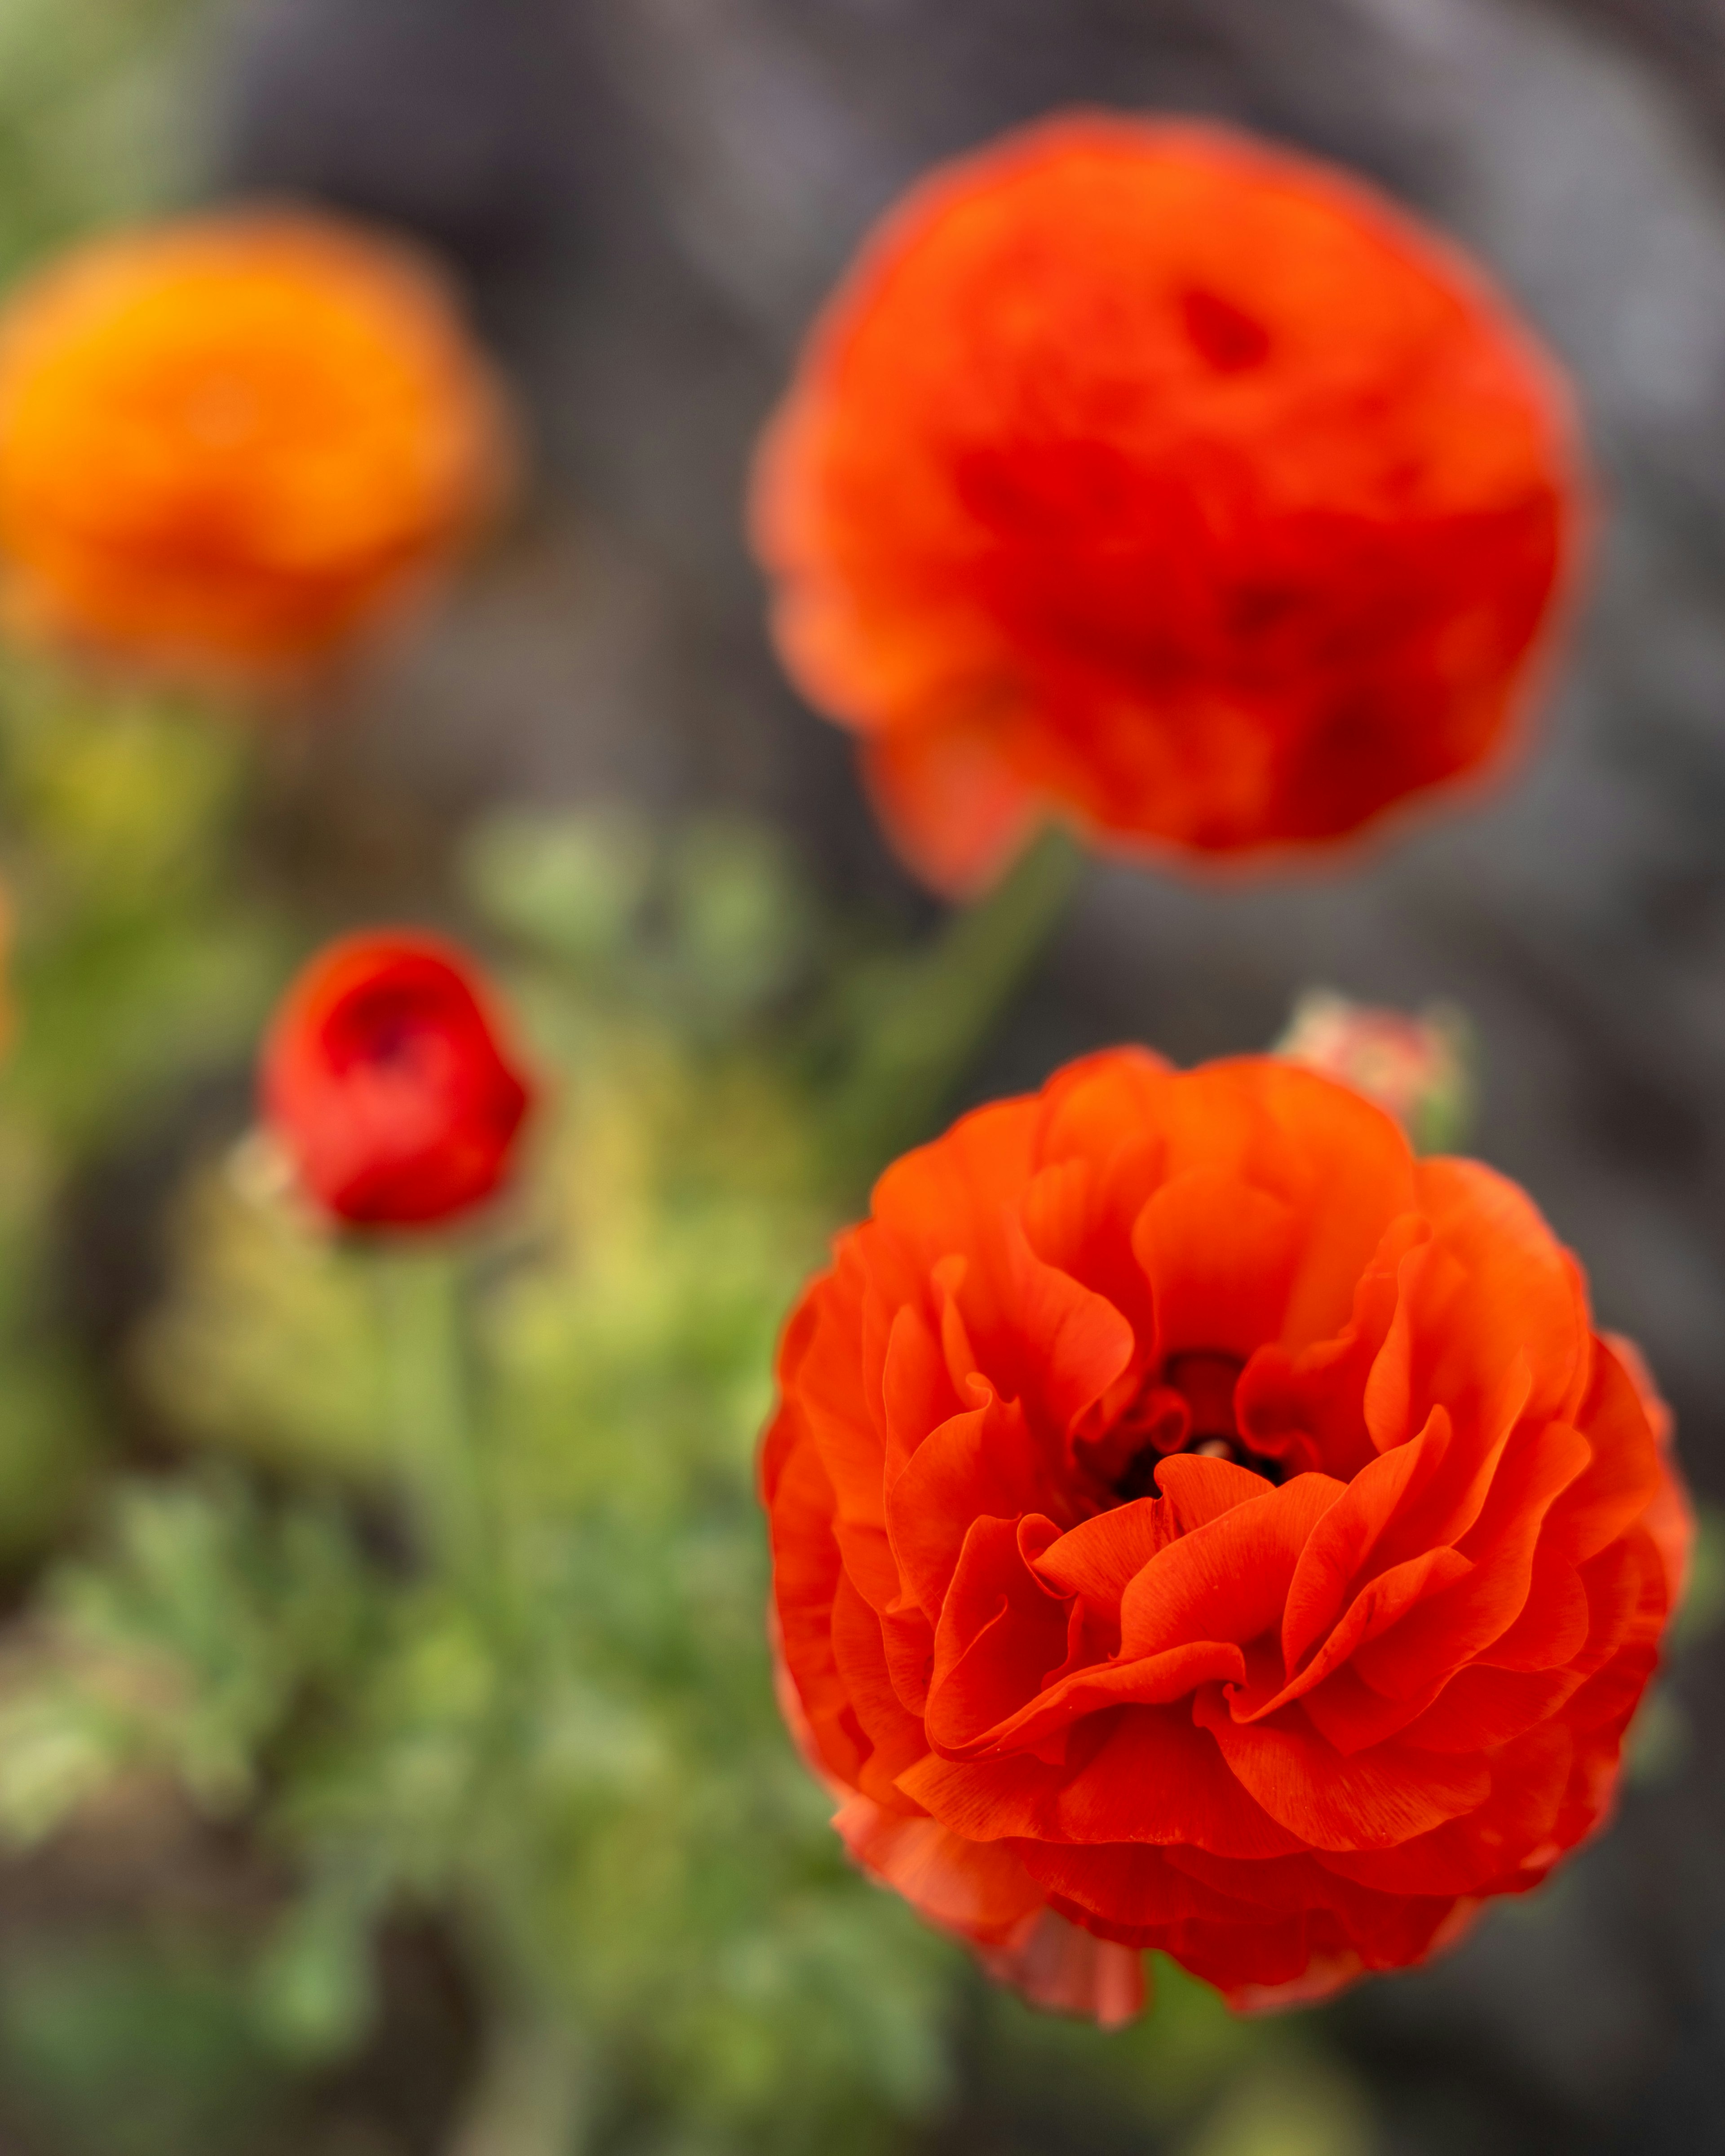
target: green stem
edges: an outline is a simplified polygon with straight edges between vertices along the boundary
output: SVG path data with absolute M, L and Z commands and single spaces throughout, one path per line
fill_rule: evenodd
M 583 2049 L 562 2020 L 524 2010 L 500 2023 L 489 2041 L 475 2087 L 449 2144 L 449 2156 L 577 2156 L 585 2140 L 588 2076 Z
M 481 1815 L 468 1854 L 475 1911 L 485 1943 L 478 1956 L 491 2010 L 478 2082 L 449 2145 L 449 2156 L 576 2156 L 584 2139 L 588 2066 L 573 2024 L 533 1961 L 531 1902 L 511 1891 L 483 1818 L 520 1799 L 507 1785 L 516 1765 L 525 1669 L 508 1543 L 487 1431 L 476 1411 L 475 1371 L 459 1254 L 444 1247 L 423 1245 L 373 1253 L 389 1411 L 399 1472 L 412 1502 L 429 1565 L 464 1611 L 490 1665 L 489 1707 L 475 1731 L 475 1796 Z
M 501 1611 L 504 1568 L 495 1481 L 474 1410 L 474 1379 L 459 1255 L 446 1247 L 415 1246 L 378 1251 L 372 1260 L 378 1287 L 388 1411 L 398 1467 L 415 1513 L 428 1557 L 471 1610 L 482 1638 L 494 1635 Z
M 873 1173 L 884 1161 L 929 1135 L 968 1068 L 1046 946 L 1077 885 L 1086 857 L 1065 829 L 1050 824 L 1025 850 L 992 892 L 952 917 L 929 947 L 893 966 L 870 988 L 860 1046 L 834 1106 L 834 1138 L 841 1163 Z

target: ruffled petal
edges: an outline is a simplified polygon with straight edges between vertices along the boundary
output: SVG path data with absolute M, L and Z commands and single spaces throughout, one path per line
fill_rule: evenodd
M 1235 1355 L 1243 1362 L 1264 1339 L 1279 1332 L 1296 1260 L 1300 1223 L 1291 1208 L 1278 1199 L 1211 1168 L 1194 1168 L 1173 1177 L 1148 1199 L 1134 1231 L 1133 1245 L 1151 1284 L 1162 1353 L 1168 1356 L 1192 1351 Z M 1230 1232 L 1224 1239 L 1205 1231 L 1224 1210 L 1230 1215 Z
M 1040 1912 L 1043 1896 L 1009 1845 L 999 1843 L 978 1845 L 951 1834 L 930 1818 L 898 1817 L 884 1812 L 867 1798 L 857 1797 L 844 1804 L 833 1820 L 855 1861 L 904 1897 L 926 1920 L 980 1947 L 1004 1944 L 1014 1938 L 1025 1922 Z
M 1235 1507 L 1171 1543 L 1153 1558 L 1127 1588 L 1122 1601 L 1122 1653 L 1142 1657 L 1194 1640 L 1218 1640 L 1245 1644 L 1280 1624 L 1291 1577 L 1317 1524 L 1344 1493 L 1344 1486 L 1323 1476 L 1306 1475 Z
M 882 1177 L 871 1221 L 843 1236 L 787 1329 L 760 1476 L 773 1528 L 775 1662 L 787 1719 L 814 1768 L 845 1799 L 839 1825 L 861 1862 L 1039 2002 L 1110 2019 L 1137 2000 L 1142 1949 L 1164 1949 L 1246 2010 L 1301 2000 L 1439 1950 L 1491 1896 L 1527 1892 L 1609 1811 L 1625 1729 L 1651 1673 L 1687 1548 L 1686 1507 L 1666 1452 L 1670 1419 L 1625 1345 L 1594 1340 L 1575 1268 L 1518 1193 L 1468 1163 L 1412 1163 L 1394 1129 L 1318 1078 L 1245 1060 L 1183 1077 L 1129 1051 L 1086 1058 L 1032 1100 L 979 1111 Z
M 1489 1397 L 1494 1382 L 1515 1357 L 1525 1358 L 1534 1378 L 1527 1410 L 1531 1416 L 1573 1420 L 1585 1394 L 1594 1363 L 1584 1291 L 1576 1267 L 1527 1198 L 1505 1178 L 1476 1162 L 1431 1158 L 1415 1163 L 1420 1208 L 1431 1221 L 1436 1245 L 1455 1260 L 1456 1268 L 1421 1317 L 1416 1410 L 1422 1420 L 1430 1404 L 1442 1399 L 1459 1420 L 1469 1399 Z
M 952 1418 L 928 1437 L 896 1480 L 886 1502 L 892 1568 L 886 1584 L 895 1597 L 902 1583 L 932 1620 L 938 1622 L 964 1540 L 978 1518 L 1011 1521 L 1060 1499 L 1049 1481 L 1049 1463 L 1040 1451 L 1019 1403 L 1002 1401 L 981 1379 L 974 1381 L 982 1404 Z
M 1217 1743 L 1230 1770 L 1265 1811 L 1312 1850 L 1342 1851 L 1392 1847 L 1480 1805 L 1490 1789 L 1490 1775 L 1483 1763 L 1456 1755 L 1425 1753 L 1389 1742 L 1351 1757 L 1344 1756 L 1303 1722 L 1301 1707 L 1286 1709 L 1278 1722 L 1235 1723 L 1219 1691 L 1198 1694 L 1194 1713 Z

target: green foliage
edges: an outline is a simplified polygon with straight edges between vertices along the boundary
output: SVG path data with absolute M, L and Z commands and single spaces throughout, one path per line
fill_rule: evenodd
M 711 1045 L 711 997 L 680 1033 L 659 1019 L 679 934 L 652 922 L 640 1012 L 620 1005 L 621 968 L 595 988 L 527 978 L 521 1003 L 545 1019 L 533 1044 L 548 1095 L 523 1189 L 478 1251 L 356 1252 L 220 1169 L 194 1194 L 177 1290 L 145 1337 L 142 1366 L 178 1427 L 300 1474 L 398 1488 L 412 1558 L 401 1577 L 373 1568 L 368 1643 L 341 1662 L 337 1697 L 295 1726 L 281 1671 L 249 1661 L 244 1686 L 278 1779 L 265 1825 L 301 1866 L 305 1895 L 267 1954 L 257 1993 L 279 2038 L 305 2046 L 352 2041 L 363 2024 L 363 1938 L 378 1911 L 406 1902 L 455 1910 L 503 1992 L 551 2000 L 583 2037 L 583 2103 L 602 2141 L 636 2149 L 869 2148 L 893 2117 L 926 2109 L 942 2088 L 942 2005 L 952 1956 L 844 1866 L 821 1794 L 792 1753 L 774 1708 L 762 1620 L 767 1578 L 752 1469 L 778 1327 L 824 1228 L 807 1115 L 766 1061 Z M 713 878 L 732 903 L 743 880 L 734 839 L 685 858 L 693 918 L 715 919 L 701 885 Z M 214 1728 L 238 1727 L 226 1669 L 198 1660 L 195 1640 L 179 1663 Z M 265 1626 L 316 1692 L 313 1662 L 285 1610 Z M 243 1598 L 216 1631 L 248 1636 Z M 251 1563 L 244 1594 L 256 1598 L 269 1567 Z
M 162 2097 L 127 2029 L 130 1944 L 59 1966 L 15 2040 L 69 2148 L 87 2131 L 55 2046 L 88 2046 L 96 2087 L 139 2088 L 127 2121 L 141 2156 L 178 2135 L 187 2156 L 238 2149 L 229 2102 L 350 2056 L 375 2024 L 379 1929 L 403 1912 L 429 1916 L 455 1938 L 484 2002 L 486 2054 L 462 2147 L 513 2156 L 692 2156 L 888 2150 L 952 2097 L 955 2036 L 976 1985 L 964 1957 L 851 1871 L 777 1713 L 762 1620 L 768 1573 L 753 1465 L 783 1316 L 886 1144 L 916 1134 L 1021 970 L 1070 873 L 1058 848 L 1034 855 L 997 907 L 910 953 L 870 944 L 820 916 L 781 844 L 730 822 L 660 832 L 625 814 L 503 817 L 471 834 L 460 858 L 536 1074 L 540 1100 L 513 1193 L 468 1235 L 397 1245 L 344 1240 L 298 1204 L 269 1141 L 254 1133 L 198 1157 L 167 1210 L 165 1291 L 129 1342 L 124 1376 L 180 1458 L 167 1473 L 110 1475 L 83 1545 L 53 1564 L 0 1666 L 0 1833 L 38 1848 L 136 1791 L 165 1788 L 267 1856 L 274 1905 L 167 1971 L 161 2011 L 191 2024 L 216 1961 L 225 1972 L 208 2060 L 186 2056 L 184 2103 Z M 20 1491 L 3 1528 L 33 1548 L 90 1502 L 106 1402 L 39 1292 L 39 1255 L 87 1164 L 144 1144 L 191 1085 L 241 1064 L 301 936 L 243 872 L 239 841 L 254 780 L 245 737 L 207 715 L 16 666 L 0 683 L 0 844 L 23 921 L 16 972 L 26 1018 L 0 1083 L 0 1327 L 14 1383 L 0 1401 L 0 1486 Z M 1122 2134 L 1257 2132 L 1215 2112 L 1216 2095 L 1271 2046 L 1175 1971 L 1147 2027 L 1112 2041 L 987 2003 L 980 2069 L 1002 2092 L 1083 2085 L 1090 2116 Z M 13 2040 L 0 1969 L 0 2055 Z
M 182 1098 L 187 1079 L 244 1052 L 270 988 L 260 909 L 239 898 L 230 855 L 247 761 L 244 737 L 165 697 L 84 680 L 54 664 L 13 654 L 0 658 L 0 901 L 6 932 L 8 1058 L 0 1075 L 0 1567 L 24 1565 L 75 1512 L 103 1448 L 100 1389 L 48 1294 L 71 1186 L 103 1153 Z M 192 45 L 213 17 L 204 0 L 0 0 L 0 278 L 9 280 L 49 249 L 185 192 L 200 142 L 190 111 Z
M 8 278 L 43 249 L 111 219 L 130 216 L 185 192 L 202 144 L 189 107 L 187 49 L 194 31 L 208 23 L 213 10 L 201 0 L 0 0 L 0 269 Z
M 18 925 L 13 977 L 18 1037 L 0 1086 L 0 1113 L 28 1118 L 35 1141 L 71 1158 L 134 1132 L 141 1119 L 161 1110 L 191 1071 L 213 1067 L 249 1047 L 280 969 L 280 936 L 260 903 L 235 886 L 234 829 L 248 779 L 247 737 L 217 715 L 162 696 L 107 692 L 54 666 L 11 659 L 0 675 L 0 860 Z
M 151 1316 L 134 1344 L 138 1376 L 187 1438 L 237 1451 L 258 1462 L 360 1485 L 376 1479 L 385 1466 L 382 1363 L 361 1255 L 341 1247 L 278 1199 L 268 1148 L 254 1140 L 244 1142 L 224 1161 L 207 1164 L 176 1199 L 167 1229 L 176 1272 L 186 1287 Z M 267 1326 L 255 1321 L 260 1307 L 270 1313 Z
M 349 2055 L 374 2023 L 378 1928 L 403 1912 L 431 1916 L 456 1937 L 485 2000 L 487 2051 L 463 2147 L 521 2156 L 885 2151 L 951 2097 L 955 2034 L 978 1994 L 965 1958 L 851 1871 L 776 1712 L 762 1616 L 768 1576 L 752 1466 L 782 1318 L 893 1119 L 936 1098 L 935 1056 L 911 1072 L 896 1050 L 956 967 L 1009 983 L 1064 864 L 1041 860 L 1004 906 L 999 951 L 974 919 L 923 953 L 834 966 L 844 938 L 816 913 L 780 845 L 730 824 L 660 833 L 627 816 L 500 819 L 463 849 L 474 899 L 509 945 L 499 961 L 541 1092 L 515 1191 L 469 1235 L 397 1244 L 346 1240 L 303 1209 L 258 1136 L 198 1161 L 172 1208 L 167 1290 L 132 1341 L 130 1373 L 187 1460 L 169 1476 L 116 1481 L 87 1552 L 54 1568 L 0 1692 L 0 1829 L 29 1846 L 131 1788 L 169 1781 L 207 1818 L 243 1828 L 285 1884 L 269 1922 L 228 1943 L 236 2053 L 297 2072 Z M 177 942 L 239 936 L 249 996 L 281 975 L 284 938 L 264 913 L 205 919 L 245 783 L 231 742 L 188 742 L 147 709 L 25 734 L 9 765 L 43 902 L 39 968 L 82 1029 L 102 1027 L 108 1087 L 74 1102 L 23 1064 L 13 1086 L 39 1158 L 136 1126 L 134 1101 L 172 1071 L 133 1060 L 81 954 L 105 906 Z M 985 2000 L 979 2053 L 1002 2094 L 1082 2084 L 1089 2111 L 1126 2135 L 1209 2131 L 1216 2096 L 1271 2045 L 1172 1969 L 1151 2022 L 1114 2041 Z M 153 787 L 183 812 L 177 838 L 155 832 L 157 870 L 134 877 L 139 849 L 90 837 Z M 182 1077 L 231 1036 L 245 997 L 208 998 L 177 1042 Z M 956 1064 L 990 1006 L 981 992 L 944 1015 L 943 1053 Z
M 311 1691 L 336 1686 L 363 1643 L 369 1594 L 352 1542 L 337 1517 L 303 1506 L 267 1514 L 240 1481 L 228 1474 L 191 1481 L 121 1486 L 100 1561 L 73 1561 L 57 1572 L 44 1599 L 39 1634 L 0 1701 L 0 1815 L 16 1840 L 29 1843 L 57 1825 L 74 1805 L 126 1773 L 156 1767 L 175 1774 L 201 1807 L 218 1816 L 241 1811 L 259 1788 L 264 1747 Z
M 1335 2065 L 1311 2056 L 1284 2053 L 1260 2061 L 1223 2096 L 1193 2138 L 1183 2147 L 1181 2156 L 1370 2156 L 1377 2143 L 1370 2112 L 1357 2082 Z
M 22 1563 L 71 1514 L 101 1449 L 100 1390 L 49 1299 L 48 1260 L 64 1245 L 66 1206 L 80 1178 L 176 1106 L 189 1081 L 246 1055 L 280 967 L 280 933 L 264 904 L 235 888 L 234 834 L 247 788 L 244 736 L 161 696 L 104 691 L 49 664 L 13 658 L 0 662 L 0 899 L 8 926 L 8 1054 L 0 1074 L 0 1347 L 8 1378 L 0 1394 L 0 1562 Z
M 518 809 L 491 816 L 468 836 L 463 856 L 468 891 L 481 913 L 540 957 L 557 962 L 604 1009 L 653 1015 L 683 1038 L 720 1045 L 784 999 L 805 977 L 822 938 L 809 894 L 787 847 L 767 829 L 717 815 L 696 819 L 674 834 L 658 834 L 634 811 L 612 807 L 556 815 Z
M 73 2156 L 254 2156 L 262 2143 L 258 2124 L 280 2111 L 283 2094 L 280 2069 L 248 2023 L 243 1996 L 236 1991 L 231 1957 L 207 1938 L 185 1936 L 150 1942 L 110 1933 L 64 1942 L 48 1952 L 0 1958 L 0 2074 L 26 2121 Z

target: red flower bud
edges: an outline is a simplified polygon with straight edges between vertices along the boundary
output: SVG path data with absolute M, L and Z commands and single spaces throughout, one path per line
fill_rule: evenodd
M 1397 1120 L 1420 1152 L 1450 1149 L 1460 1142 L 1471 1119 L 1473 1091 L 1469 1028 L 1461 1013 L 1440 1004 L 1415 1014 L 1353 1001 L 1327 988 L 1302 993 L 1273 1053 L 1350 1085 Z
M 529 1101 L 527 1087 L 500 1046 L 484 983 L 461 951 L 438 937 L 385 931 L 341 938 L 316 954 L 287 991 L 269 1034 L 261 1063 L 262 1106 L 268 1124 L 290 1154 L 301 1188 L 325 1210 L 344 1222 L 370 1227 L 424 1227 L 441 1223 L 489 1198 L 501 1181 Z

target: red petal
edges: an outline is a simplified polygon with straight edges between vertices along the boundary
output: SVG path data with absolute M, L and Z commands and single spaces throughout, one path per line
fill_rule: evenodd
M 1452 1549 L 1441 1549 L 1427 1553 L 1376 1577 L 1363 1588 L 1307 1667 L 1291 1677 L 1275 1694 L 1248 1710 L 1245 1696 L 1237 1697 L 1231 1704 L 1235 1720 L 1258 1721 L 1285 1705 L 1314 1691 L 1358 1648 L 1383 1633 L 1428 1595 L 1441 1593 L 1472 1570 L 1468 1560 Z
M 1012 1319 L 1021 1358 L 1015 1392 L 1042 1403 L 1055 1428 L 1065 1434 L 1126 1369 L 1136 1346 L 1132 1328 L 1111 1303 L 1036 1255 L 1015 1219 L 1007 1223 Z
M 842 1574 L 839 1551 L 830 1530 L 831 1491 L 814 1445 L 797 1440 L 798 1424 L 788 1411 L 775 1424 L 773 1440 L 775 1503 L 772 1517 L 774 1600 L 780 1647 L 788 1678 L 796 1691 L 809 1738 L 826 1769 L 848 1786 L 854 1787 L 870 1748 L 851 1707 L 848 1691 L 838 1670 L 831 1638 L 831 1609 Z
M 1240 1504 L 1162 1549 L 1132 1581 L 1122 1601 L 1122 1656 L 1143 1657 L 1194 1640 L 1230 1640 L 1243 1645 L 1279 1624 L 1291 1578 L 1307 1539 L 1324 1512 L 1343 1496 L 1343 1486 L 1322 1476 L 1307 1475 Z
M 1504 1458 L 1479 1519 L 1462 1541 L 1463 1553 L 1474 1558 L 1473 1570 L 1456 1584 L 1418 1605 L 1397 1625 L 1359 1650 L 1353 1665 L 1366 1683 L 1390 1700 L 1428 1702 L 1450 1674 L 1507 1633 L 1527 1603 L 1538 1537 L 1546 1513 L 1558 1494 L 1584 1471 L 1589 1455 L 1585 1442 L 1563 1424 L 1552 1423 L 1538 1433 L 1524 1432 Z
M 1189 1351 L 1237 1355 L 1243 1363 L 1262 1342 L 1280 1332 L 1298 1252 L 1301 1223 L 1288 1204 L 1221 1170 L 1196 1167 L 1173 1178 L 1147 1199 L 1133 1232 L 1133 1246 L 1151 1282 L 1161 1352 L 1164 1356 Z M 1216 1223 L 1226 1219 L 1227 1234 L 1217 1234 Z
M 922 726 L 880 733 L 865 741 L 860 749 L 865 781 L 882 824 L 905 863 L 934 890 L 951 898 L 973 898 L 997 881 L 1030 838 L 1046 810 L 1035 791 L 1015 773 L 986 726 Z
M 982 1517 L 970 1524 L 936 1630 L 935 1661 L 925 1719 L 929 1741 L 940 1753 L 961 1754 L 978 1742 L 986 1743 L 991 1728 L 1036 1701 L 1045 1674 L 1064 1660 L 1067 1640 L 1067 1605 L 1040 1582 L 1020 1549 L 1017 1522 Z
M 832 1641 L 834 1661 L 853 1712 L 873 1748 L 853 1782 L 890 1810 L 906 1810 L 906 1801 L 892 1785 L 895 1776 L 924 1755 L 929 1747 L 921 1722 L 904 1709 L 888 1676 L 879 1617 L 842 1573 L 832 1607 Z
M 1596 1340 L 1591 1384 L 1577 1416 L 1577 1424 L 1593 1454 L 1588 1467 L 1553 1508 L 1547 1540 L 1581 1562 L 1593 1557 L 1644 1516 L 1661 1487 L 1661 1467 L 1654 1430 L 1635 1387 L 1624 1365 L 1605 1342 Z
M 847 1801 L 833 1820 L 855 1861 L 901 1893 L 926 1920 L 981 1946 L 1004 1942 L 1042 1906 L 1042 1895 L 1010 1847 L 998 1843 L 979 1845 L 950 1833 L 931 1819 L 892 1818 L 865 1797 Z
M 1266 1450 L 1281 1452 L 1280 1440 L 1293 1431 L 1309 1435 L 1323 1469 L 1346 1479 L 1370 1460 L 1377 1449 L 1367 1430 L 1363 1399 L 1368 1378 L 1389 1331 L 1398 1306 L 1401 1261 L 1430 1234 L 1425 1221 L 1408 1213 L 1392 1221 L 1354 1290 L 1348 1322 L 1338 1333 L 1291 1349 L 1279 1339 L 1265 1343 L 1250 1357 L 1236 1389 L 1235 1408 L 1240 1429 Z
M 1547 1722 L 1493 1754 L 1489 1762 L 1490 1793 L 1476 1809 L 1395 1847 L 1324 1852 L 1318 1858 L 1326 1868 L 1377 1892 L 1425 1895 L 1467 1894 L 1486 1891 L 1516 1871 L 1524 1858 L 1552 1836 L 1569 1780 L 1574 1745 L 1561 1722 Z
M 1401 1744 L 1384 1743 L 1351 1758 L 1343 1757 L 1317 1733 L 1299 1726 L 1300 1708 L 1286 1709 L 1282 1723 L 1235 1724 L 1219 1692 L 1199 1692 L 1194 1709 L 1200 1725 L 1213 1735 L 1231 1771 L 1265 1811 L 1311 1848 L 1338 1851 L 1392 1847 L 1481 1804 L 1491 1788 L 1490 1774 L 1482 1762 L 1452 1755 L 1416 1752 Z
M 883 1419 L 886 1431 L 885 1479 L 890 1485 L 929 1434 L 968 1405 L 951 1381 L 941 1348 L 919 1309 L 906 1303 L 892 1316 L 880 1368 Z
M 1164 1492 L 1173 1518 L 1181 1532 L 1188 1534 L 1246 1502 L 1259 1500 L 1266 1495 L 1264 1477 L 1230 1461 L 1194 1454 L 1172 1455 L 1159 1461 L 1154 1475 L 1158 1487 Z
M 1093 1517 L 1060 1537 L 1036 1560 L 1039 1574 L 1059 1592 L 1082 1596 L 1089 1604 L 1117 1620 L 1122 1594 L 1152 1558 L 1174 1539 L 1182 1527 L 1172 1506 L 1166 1499 L 1145 1496 Z
M 1050 1841 L 1189 1843 L 1226 1856 L 1251 1858 L 1293 1854 L 1301 1845 L 1256 1805 L 1227 1768 L 1214 1741 L 1192 1723 L 1189 1710 L 1175 1707 L 1129 1707 L 1095 1719 L 1094 1751 L 1078 1763 L 1055 1768 L 1020 1755 L 973 1763 L 927 1758 L 900 1777 L 900 1789 L 955 1831 L 980 1840 L 1006 1836 Z
M 1290 1583 L 1281 1631 L 1282 1647 L 1289 1671 L 1296 1668 L 1314 1642 L 1333 1624 L 1385 1527 L 1413 1492 L 1423 1488 L 1448 1450 L 1452 1430 L 1446 1411 L 1438 1407 L 1418 1437 L 1369 1460 L 1314 1529 Z
M 1481 1663 L 1495 1668 L 1533 1673 L 1551 1671 L 1566 1666 L 1584 1647 L 1589 1628 L 1589 1601 L 1585 1586 L 1568 1552 L 1553 1553 L 1542 1545 L 1535 1553 L 1526 1600 L 1517 1620 L 1481 1653 Z
M 1057 1502 L 1019 1403 L 1004 1403 L 990 1391 L 979 1406 L 953 1417 L 927 1437 L 893 1486 L 886 1502 L 893 1560 L 891 1585 L 896 1594 L 901 1577 L 931 1620 L 938 1622 L 965 1537 L 979 1517 L 1009 1521 L 1041 1508 L 1045 1496 Z
M 1415 1170 L 1420 1204 L 1432 1221 L 1435 1240 L 1460 1268 L 1446 1292 L 1422 1312 L 1422 1353 L 1416 1409 L 1422 1418 L 1430 1403 L 1441 1398 L 1460 1420 L 1468 1398 L 1485 1399 L 1513 1358 L 1526 1355 L 1535 1381 L 1527 1410 L 1531 1416 L 1572 1419 L 1580 1406 L 1593 1368 L 1585 1295 L 1576 1266 L 1527 1198 L 1512 1183 L 1476 1162 L 1439 1158 L 1420 1161 Z
M 982 1958 L 991 1977 L 1010 1984 L 1037 2008 L 1092 2020 L 1106 2030 L 1122 2027 L 1137 2017 L 1146 2005 L 1147 1992 L 1142 1954 L 1089 1934 L 1053 1910 L 1045 1910 L 1024 1928 L 1023 1936 L 1007 1947 L 986 1952 Z

